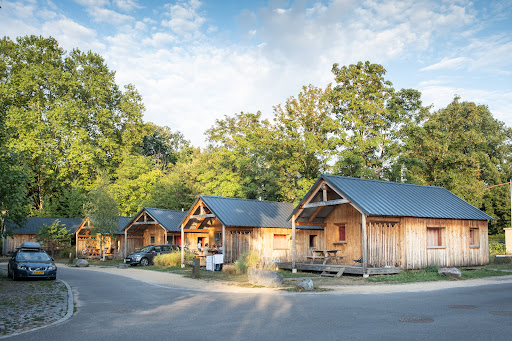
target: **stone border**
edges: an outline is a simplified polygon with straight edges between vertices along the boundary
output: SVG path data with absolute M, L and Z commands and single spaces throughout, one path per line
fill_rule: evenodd
M 60 279 L 56 280 L 62 283 L 67 287 L 68 295 L 68 299 L 67 312 L 65 316 L 59 320 L 56 321 L 44 326 L 37 327 L 32 329 L 17 333 L 15 333 L 3 336 L 0 336 L 0 339 L 3 339 L 23 334 L 52 326 L 62 323 L 69 319 L 73 314 L 74 308 L 74 300 L 72 290 L 68 283 Z

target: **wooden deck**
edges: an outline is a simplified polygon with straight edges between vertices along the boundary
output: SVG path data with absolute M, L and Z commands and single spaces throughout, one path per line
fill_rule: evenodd
M 361 266 L 352 266 L 348 264 L 327 264 L 325 265 L 321 264 L 299 263 L 297 261 L 296 266 L 297 270 L 319 272 L 323 272 L 327 269 L 333 270 L 338 269 L 344 268 L 343 274 L 363 275 L 363 271 Z M 368 267 L 367 271 L 369 275 L 394 274 L 400 273 L 402 271 L 401 268 L 393 267 Z M 291 262 L 282 262 L 277 264 L 278 268 L 281 269 L 292 270 Z

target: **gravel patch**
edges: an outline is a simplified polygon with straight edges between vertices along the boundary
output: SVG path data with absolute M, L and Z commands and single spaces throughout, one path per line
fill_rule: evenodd
M 53 323 L 63 318 L 68 313 L 68 290 L 65 284 L 59 281 L 43 280 L 31 280 L 13 281 L 7 277 L 7 269 L 0 267 L 0 337 L 12 334 L 26 331 Z

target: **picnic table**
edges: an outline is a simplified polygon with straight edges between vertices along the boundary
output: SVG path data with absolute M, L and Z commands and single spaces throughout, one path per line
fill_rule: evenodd
M 330 250 L 312 249 L 312 255 L 305 258 L 309 259 L 311 264 L 312 264 L 317 260 L 321 260 L 323 261 L 322 265 L 326 265 L 329 260 L 333 265 L 336 260 L 336 263 L 344 257 L 345 256 L 339 255 L 337 255 L 338 251 L 341 251 L 339 250 Z

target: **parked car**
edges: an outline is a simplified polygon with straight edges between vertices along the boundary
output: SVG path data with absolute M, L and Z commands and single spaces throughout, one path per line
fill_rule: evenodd
M 157 255 L 169 253 L 180 250 L 180 246 L 175 244 L 166 244 L 162 245 L 151 245 L 145 246 L 140 249 L 129 255 L 125 259 L 125 263 L 134 266 L 139 264 L 143 266 L 146 266 L 153 263 L 153 258 Z
M 53 280 L 56 280 L 57 268 L 53 259 L 41 248 L 39 243 L 31 242 L 25 242 L 15 252 L 8 262 L 8 276 L 15 280 L 23 278 L 45 278 Z

